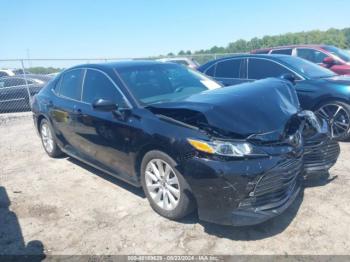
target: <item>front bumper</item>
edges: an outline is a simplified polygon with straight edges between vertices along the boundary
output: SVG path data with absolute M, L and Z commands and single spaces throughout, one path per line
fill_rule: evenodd
M 247 159 L 230 161 L 218 161 L 199 158 L 195 157 L 186 161 L 181 170 L 186 176 L 197 202 L 198 214 L 201 220 L 218 224 L 238 226 L 253 225 L 261 223 L 280 214 L 292 204 L 300 192 L 300 180 L 302 176 L 303 166 L 303 161 L 302 154 L 298 156 L 273 156 L 266 158 Z
M 290 191 L 286 197 L 282 199 L 273 206 L 269 207 L 269 205 L 259 207 L 255 209 L 254 208 L 248 209 L 238 209 L 232 212 L 232 225 L 237 226 L 243 226 L 259 224 L 279 215 L 285 211 L 295 200 L 299 194 L 301 189 L 299 181 Z
M 199 217 L 202 220 L 219 224 L 239 226 L 252 225 L 261 223 L 280 214 L 292 204 L 299 194 L 303 177 L 315 173 L 326 172 L 335 164 L 340 153 L 339 142 L 329 139 L 326 133 L 305 140 L 303 149 L 279 155 L 273 154 L 266 158 L 227 160 L 203 158 L 197 156 L 189 157 L 181 167 L 181 171 L 186 177 L 196 198 Z
M 314 174 L 325 173 L 335 164 L 339 156 L 340 152 L 340 147 L 338 142 L 334 140 L 328 139 L 314 139 L 316 140 L 305 141 L 305 147 L 304 145 L 305 150 L 304 159 L 304 173 L 306 176 Z

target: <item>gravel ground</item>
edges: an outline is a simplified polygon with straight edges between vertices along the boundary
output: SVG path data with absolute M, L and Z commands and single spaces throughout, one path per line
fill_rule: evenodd
M 45 154 L 40 141 L 34 130 L 31 117 L 27 114 L 17 118 L 9 117 L 0 119 L 0 254 L 33 253 L 43 252 L 48 255 L 57 254 L 91 254 L 95 255 L 124 254 L 282 254 L 350 254 L 350 235 L 348 230 L 350 222 L 350 184 L 349 180 L 350 162 L 350 143 L 341 144 L 342 153 L 338 162 L 331 170 L 329 177 L 321 177 L 313 180 L 306 185 L 303 193 L 291 207 L 282 215 L 258 226 L 238 228 L 214 225 L 202 222 L 194 215 L 180 222 L 171 221 L 157 215 L 150 207 L 142 191 L 106 175 L 71 158 L 51 159 Z

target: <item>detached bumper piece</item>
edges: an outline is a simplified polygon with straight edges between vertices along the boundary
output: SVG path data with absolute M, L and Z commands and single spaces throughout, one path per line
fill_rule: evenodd
M 254 191 L 250 193 L 249 197 L 240 202 L 239 207 L 232 212 L 232 225 L 236 226 L 251 225 L 257 224 L 265 221 L 281 213 L 291 205 L 300 192 L 300 182 L 303 164 L 302 158 L 298 159 L 292 159 L 286 160 L 259 178 L 255 187 Z
M 304 175 L 308 175 L 316 173 L 324 173 L 328 171 L 336 162 L 339 156 L 340 152 L 340 148 L 339 143 L 333 140 L 327 139 L 328 140 L 314 141 L 308 141 L 305 143 L 304 164 Z

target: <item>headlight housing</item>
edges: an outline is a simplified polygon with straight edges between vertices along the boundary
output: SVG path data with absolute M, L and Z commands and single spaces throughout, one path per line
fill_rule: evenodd
M 224 156 L 239 157 L 248 156 L 246 155 L 251 155 L 253 151 L 252 145 L 246 142 L 238 142 L 216 141 L 218 140 L 208 142 L 206 141 L 197 140 L 193 139 L 188 139 L 188 142 L 196 149 L 202 152 Z
M 299 116 L 300 116 L 305 118 L 309 123 L 317 132 L 321 132 L 321 127 L 319 119 L 317 117 L 314 113 L 314 112 L 307 110 L 305 110 L 301 112 L 300 111 Z

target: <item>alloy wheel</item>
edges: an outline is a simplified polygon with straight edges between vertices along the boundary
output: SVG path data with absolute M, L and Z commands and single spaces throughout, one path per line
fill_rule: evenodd
M 41 127 L 41 135 L 43 143 L 44 146 L 47 152 L 51 153 L 53 151 L 54 147 L 54 142 L 52 136 L 52 134 L 50 128 L 47 123 L 43 123 Z
M 342 105 L 336 104 L 327 104 L 318 109 L 316 113 L 319 117 L 324 119 L 328 122 L 330 126 L 331 136 L 334 138 L 340 138 L 345 136 L 348 134 L 350 126 L 350 117 L 347 111 Z
M 164 161 L 160 159 L 152 159 L 147 165 L 145 171 L 145 177 L 146 187 L 150 196 L 155 203 L 161 208 L 168 211 L 173 210 L 177 207 L 180 199 L 180 184 L 178 178 L 176 174 L 170 165 Z

